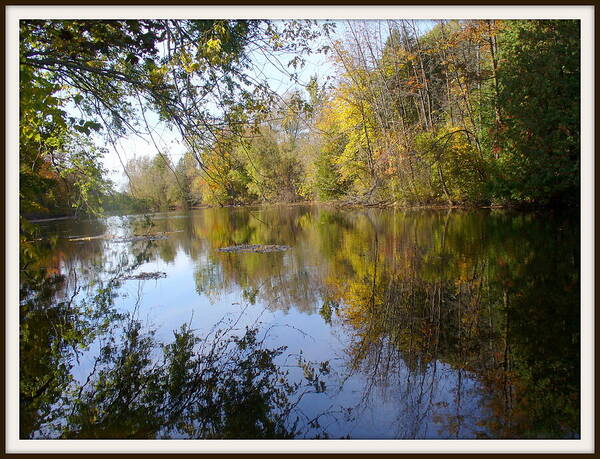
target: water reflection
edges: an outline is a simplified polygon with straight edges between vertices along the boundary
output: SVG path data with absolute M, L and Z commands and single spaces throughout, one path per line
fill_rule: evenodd
M 567 438 L 579 436 L 579 231 L 577 215 L 554 213 L 519 213 L 493 210 L 455 211 L 340 210 L 314 206 L 262 208 L 206 209 L 185 214 L 159 214 L 150 224 L 141 217 L 109 221 L 107 231 L 166 232 L 167 240 L 120 244 L 96 240 L 83 245 L 61 240 L 37 266 L 45 266 L 48 273 L 77 276 L 82 286 L 106 277 L 106 266 L 117 266 L 125 250 L 128 266 L 148 272 L 147 265 L 161 261 L 174 274 L 153 283 L 168 297 L 177 294 L 189 305 L 204 299 L 197 312 L 209 323 L 212 311 L 228 312 L 232 302 L 248 305 L 247 316 L 267 307 L 271 321 L 298 332 L 283 332 L 261 343 L 253 357 L 227 360 L 225 380 L 197 379 L 210 356 L 189 343 L 208 342 L 182 327 L 164 347 L 134 328 L 103 328 L 94 323 L 78 326 L 94 333 L 81 340 L 83 348 L 114 333 L 115 341 L 99 353 L 103 367 L 90 380 L 94 391 L 82 390 L 73 415 L 58 415 L 57 401 L 70 387 L 72 357 L 21 365 L 22 413 L 28 421 L 21 428 L 44 436 L 43 426 L 57 421 L 63 437 L 116 437 L 255 438 L 259 437 L 446 438 Z M 45 325 L 27 317 L 36 307 L 54 322 L 64 322 L 66 304 L 49 293 L 29 302 L 22 290 L 21 354 L 31 363 L 44 342 L 70 344 L 71 328 L 53 329 L 60 337 L 46 337 Z M 276 253 L 221 253 L 215 249 L 236 244 L 285 244 L 293 249 Z M 45 225 L 46 234 L 90 234 L 91 229 L 69 228 Z M 39 392 L 52 395 L 43 407 L 26 401 Z M 71 311 L 70 324 L 87 317 L 81 308 Z M 152 412 L 153 426 L 143 424 L 137 413 Z M 234 347 L 250 338 L 242 334 L 226 345 Z M 114 301 L 114 314 L 132 311 Z M 189 272 L 192 284 L 174 279 Z M 179 358 L 190 367 L 173 369 Z M 62 383 L 44 387 L 47 377 Z M 115 381 L 128 381 L 127 388 L 114 386 Z M 182 314 L 178 323 L 185 324 L 190 317 Z M 67 353 L 54 343 L 55 353 Z M 60 285 L 64 295 L 73 290 Z M 114 316 L 102 323 L 119 322 Z M 210 364 L 224 366 L 217 358 Z

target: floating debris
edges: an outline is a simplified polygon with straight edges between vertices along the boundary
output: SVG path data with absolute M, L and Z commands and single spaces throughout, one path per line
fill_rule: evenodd
M 137 235 L 126 237 L 119 237 L 103 234 L 104 235 L 92 236 L 72 237 L 66 238 L 71 242 L 78 242 L 102 239 L 109 241 L 116 242 L 126 242 L 149 241 L 164 240 L 168 239 L 168 234 L 183 232 L 183 230 L 178 230 L 176 231 L 167 231 L 141 235 Z
M 75 220 L 77 218 L 74 216 L 65 216 L 63 217 L 42 218 L 38 219 L 29 219 L 30 224 L 31 223 L 37 223 L 53 221 L 71 220 Z
M 291 247 L 284 245 L 258 245 L 242 244 L 226 247 L 220 248 L 217 250 L 221 252 L 234 253 L 263 253 L 284 251 L 291 248 Z
M 104 239 L 107 237 L 103 234 L 101 235 L 96 236 L 80 237 L 71 237 L 67 239 L 71 242 L 87 241 L 100 239 Z
M 155 280 L 163 278 L 166 278 L 166 273 L 164 272 L 141 272 L 141 273 L 133 275 L 127 276 L 123 279 L 132 280 Z
M 148 241 L 165 240 L 169 238 L 165 235 L 160 235 L 156 234 L 154 235 L 134 236 L 130 237 L 116 238 L 110 239 L 114 242 L 127 242 Z

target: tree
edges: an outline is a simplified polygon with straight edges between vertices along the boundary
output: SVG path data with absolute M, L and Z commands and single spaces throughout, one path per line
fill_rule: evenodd
M 580 131 L 580 21 L 568 20 L 532 20 L 528 21 L 511 21 L 501 38 L 498 74 L 500 90 L 500 104 L 503 116 L 503 145 L 499 178 L 500 195 L 505 198 L 541 203 L 577 202 L 579 197 Z
M 100 210 L 96 203 L 88 202 L 89 191 L 98 187 L 102 172 L 99 162 L 101 152 L 88 141 L 83 142 L 78 134 L 88 136 L 102 127 L 98 122 L 106 112 L 111 116 L 111 126 L 118 130 L 126 121 L 130 108 L 125 98 L 124 83 L 139 78 L 132 66 L 135 56 L 150 59 L 158 53 L 153 44 L 158 32 L 158 24 L 150 21 L 52 21 L 29 20 L 20 22 L 20 141 L 21 208 L 25 215 L 43 212 L 47 214 L 69 213 L 85 209 L 95 214 Z M 68 184 L 67 175 L 72 175 L 77 168 L 76 193 Z M 81 117 L 76 117 L 74 107 L 80 108 Z M 77 145 L 78 154 L 72 149 Z M 84 156 L 86 165 L 81 162 Z
M 202 197 L 199 180 L 200 182 L 201 171 L 196 161 L 190 152 L 186 152 L 179 160 L 175 169 L 175 173 L 178 179 L 179 186 L 177 192 L 180 204 L 184 209 L 198 204 L 202 201 Z
M 208 148 L 212 148 L 222 132 L 242 134 L 247 125 L 260 122 L 266 115 L 265 105 L 275 97 L 266 84 L 250 75 L 250 53 L 263 53 L 268 57 L 278 53 L 296 53 L 292 63 L 296 69 L 301 65 L 301 55 L 310 51 L 309 42 L 320 34 L 315 21 L 288 21 L 280 23 L 264 20 L 119 20 L 110 21 L 26 20 L 21 22 L 21 134 L 37 142 L 36 123 L 47 122 L 48 115 L 65 136 L 72 129 L 86 132 L 104 126 L 106 138 L 116 150 L 115 138 L 128 132 L 137 132 L 143 125 L 151 136 L 144 113 L 148 109 L 158 112 L 162 120 L 173 125 L 181 135 L 199 165 L 203 168 L 202 153 Z M 28 156 L 45 158 L 47 151 L 40 152 L 33 144 Z M 40 115 L 36 110 L 42 100 L 48 103 L 48 109 Z M 66 112 L 75 109 L 81 110 L 81 119 L 77 120 Z M 49 146 L 58 135 L 48 132 Z M 30 87 L 37 92 L 33 98 L 26 90 Z M 41 191 L 34 188 L 36 196 Z
M 158 154 L 151 158 L 146 157 L 134 158 L 127 163 L 126 168 L 128 169 L 130 178 L 129 189 L 130 194 L 148 203 L 149 207 L 154 210 L 167 210 L 175 206 L 181 200 L 181 184 L 177 181 L 173 166 L 168 156 Z

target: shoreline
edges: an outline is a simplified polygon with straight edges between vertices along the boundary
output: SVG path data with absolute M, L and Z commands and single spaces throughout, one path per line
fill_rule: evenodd
M 359 203 L 350 203 L 342 201 L 297 201 L 295 202 L 263 202 L 243 204 L 233 204 L 227 205 L 209 204 L 191 207 L 187 210 L 197 210 L 207 208 L 239 208 L 262 207 L 283 206 L 287 207 L 310 206 L 328 206 L 344 209 L 367 209 L 371 208 L 405 210 L 448 210 L 452 209 L 463 210 L 497 209 L 532 211 L 539 210 L 572 210 L 580 208 L 579 204 L 574 206 L 564 205 L 547 205 L 520 203 L 510 204 L 496 204 L 480 205 L 458 204 L 453 205 L 443 204 L 409 205 L 403 205 L 395 203 L 379 203 L 375 204 Z M 180 208 L 170 210 L 183 211 L 186 209 Z
M 205 204 L 191 207 L 187 209 L 177 208 L 160 211 L 151 211 L 135 213 L 111 214 L 106 214 L 105 217 L 115 216 L 142 215 L 170 212 L 181 212 L 217 208 L 248 208 L 277 207 L 325 206 L 340 209 L 354 210 L 361 209 L 391 209 L 405 211 L 434 210 L 458 210 L 473 211 L 486 209 L 495 210 L 520 211 L 569 211 L 579 209 L 580 205 L 572 206 L 563 205 L 561 206 L 522 204 L 461 205 L 435 204 L 408 206 L 392 203 L 379 203 L 375 204 L 357 203 L 350 203 L 342 201 L 298 201 L 294 202 L 260 202 L 256 203 L 223 205 L 213 204 Z M 91 218 L 84 216 L 62 216 L 30 219 L 24 216 L 31 223 L 41 223 L 55 221 L 77 220 L 79 218 Z

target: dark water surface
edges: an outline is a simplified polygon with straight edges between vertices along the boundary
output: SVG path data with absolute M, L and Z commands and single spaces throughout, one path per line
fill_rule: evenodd
M 44 237 L 55 240 L 55 247 L 40 258 L 34 278 L 21 275 L 21 397 L 20 430 L 22 438 L 496 438 L 579 438 L 580 362 L 579 224 L 577 214 L 521 213 L 495 210 L 459 211 L 340 210 L 315 206 L 212 209 L 134 217 L 112 217 L 101 222 L 54 221 L 39 224 Z M 271 244 L 291 246 L 288 250 L 270 253 L 223 253 L 216 249 L 239 244 Z M 71 237 L 105 235 L 118 237 L 163 233 L 164 239 L 123 241 L 116 239 L 67 240 Z M 167 277 L 145 280 L 126 278 L 141 273 L 165 273 Z

